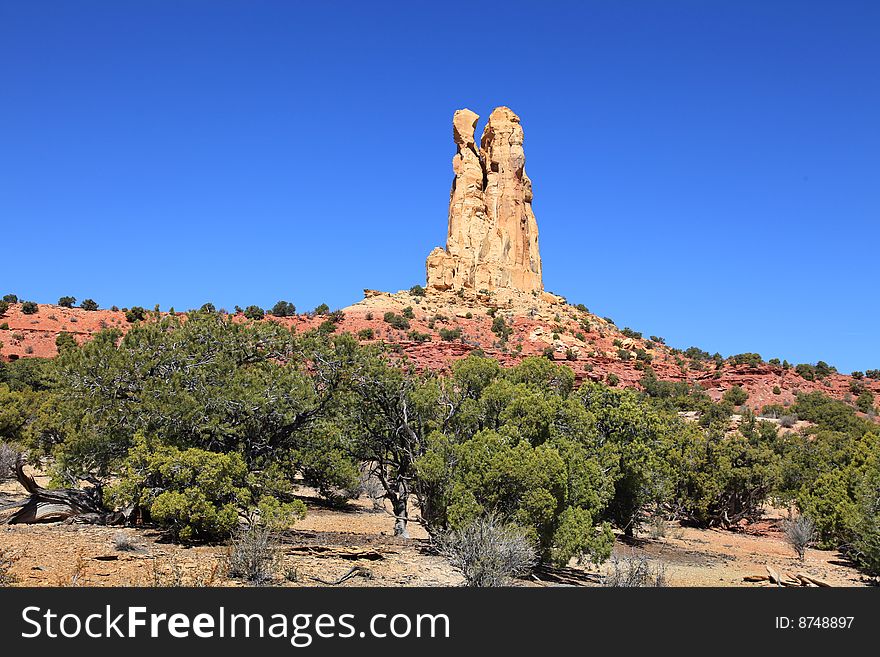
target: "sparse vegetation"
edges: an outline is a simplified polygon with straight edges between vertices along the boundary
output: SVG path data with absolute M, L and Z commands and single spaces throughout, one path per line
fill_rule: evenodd
M 37 303 L 32 301 L 24 301 L 21 305 L 21 313 L 28 315 L 35 314 L 38 312 L 39 308 Z
M 439 543 L 440 552 L 462 573 L 468 586 L 475 587 L 495 587 L 508 585 L 513 579 L 526 575 L 533 567 L 537 560 L 535 551 L 525 533 L 514 525 L 505 525 L 491 516 L 476 518 L 461 528 L 445 535 Z
M 614 557 L 611 561 L 611 571 L 605 576 L 604 585 L 608 587 L 636 588 L 645 587 L 666 587 L 666 581 L 665 568 L 661 563 L 654 567 L 645 556 L 628 555 L 623 557 Z
M 802 515 L 783 520 L 783 530 L 787 542 L 795 551 L 799 559 L 803 561 L 805 557 L 806 548 L 812 547 L 816 539 L 816 532 L 815 525 L 810 518 Z
M 262 523 L 254 522 L 236 530 L 232 538 L 227 554 L 226 562 L 229 575 L 255 585 L 262 584 L 272 579 L 278 569 L 279 563 L 278 548 L 274 539 L 271 528 Z

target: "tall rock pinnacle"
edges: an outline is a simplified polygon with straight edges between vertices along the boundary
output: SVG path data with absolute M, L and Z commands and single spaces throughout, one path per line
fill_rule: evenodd
M 428 287 L 439 290 L 482 289 L 490 291 L 501 288 L 532 292 L 543 291 L 537 224 L 531 207 L 532 195 L 531 182 L 524 169 L 523 133 L 519 117 L 507 107 L 498 107 L 491 113 L 481 139 L 478 154 L 474 137 L 478 115 L 467 109 L 456 111 L 453 118 L 453 135 L 457 148 L 453 161 L 454 179 L 450 196 L 447 242 L 445 250 L 437 246 L 429 255 L 426 263 Z

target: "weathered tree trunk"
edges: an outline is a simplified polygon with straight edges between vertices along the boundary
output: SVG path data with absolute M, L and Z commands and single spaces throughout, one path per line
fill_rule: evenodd
M 398 484 L 397 490 L 391 498 L 392 508 L 395 519 L 394 530 L 394 535 L 406 538 L 410 538 L 407 527 L 408 521 L 408 489 L 405 481 L 401 478 Z
M 101 504 L 101 491 L 97 486 L 84 489 L 62 489 L 54 490 L 43 488 L 36 483 L 35 479 L 24 472 L 24 459 L 21 455 L 16 462 L 15 473 L 18 481 L 30 495 L 28 501 L 18 510 L 4 520 L 4 524 L 28 524 L 60 521 L 75 517 L 80 521 L 107 524 L 123 523 L 127 517 L 125 513 L 108 513 Z

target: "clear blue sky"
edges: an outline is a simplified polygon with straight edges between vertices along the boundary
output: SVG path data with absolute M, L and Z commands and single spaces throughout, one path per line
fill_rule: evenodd
M 880 2 L 654 0 L 556 3 L 298 2 L 291 1 L 41 2 L 0 2 L 0 288 L 45 303 L 67 294 L 122 306 L 270 305 L 283 297 L 305 310 L 325 301 L 335 308 L 357 301 L 364 287 L 395 290 L 423 282 L 425 255 L 444 242 L 452 157 L 451 114 L 465 106 L 486 117 L 493 106 L 507 104 L 522 116 L 547 288 L 670 344 L 730 353 L 754 351 L 799 362 L 824 359 L 845 371 L 880 367 L 878 282 L 880 265 Z

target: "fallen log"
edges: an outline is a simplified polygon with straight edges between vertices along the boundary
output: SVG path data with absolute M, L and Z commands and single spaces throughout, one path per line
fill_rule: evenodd
M 803 573 L 797 573 L 796 577 L 801 580 L 809 583 L 815 586 L 820 587 L 832 587 L 832 585 L 825 581 L 808 575 Z
M 769 579 L 773 584 L 781 585 L 782 579 L 778 573 L 771 566 L 767 565 L 765 567 L 769 575 Z
M 366 579 L 373 579 L 373 575 L 371 571 L 363 566 L 355 565 L 349 571 L 339 578 L 333 581 L 324 580 L 324 579 L 316 576 L 312 576 L 311 579 L 327 585 L 334 586 L 338 585 L 353 577 L 358 576 L 364 577 Z
M 387 554 L 395 554 L 395 551 L 385 550 L 382 551 L 370 549 L 346 548 L 341 548 L 326 546 L 313 546 L 304 545 L 300 546 L 292 546 L 285 549 L 286 554 L 294 554 L 307 555 L 325 558 L 335 558 L 357 560 L 384 560 Z
M 100 487 L 94 486 L 82 489 L 47 489 L 37 484 L 34 478 L 24 472 L 24 458 L 21 454 L 15 462 L 15 478 L 30 495 L 29 499 L 17 510 L 3 520 L 3 524 L 28 524 L 74 520 L 103 524 L 117 524 L 125 521 L 125 513 L 115 512 L 108 513 L 103 507 L 101 500 L 102 496 Z

